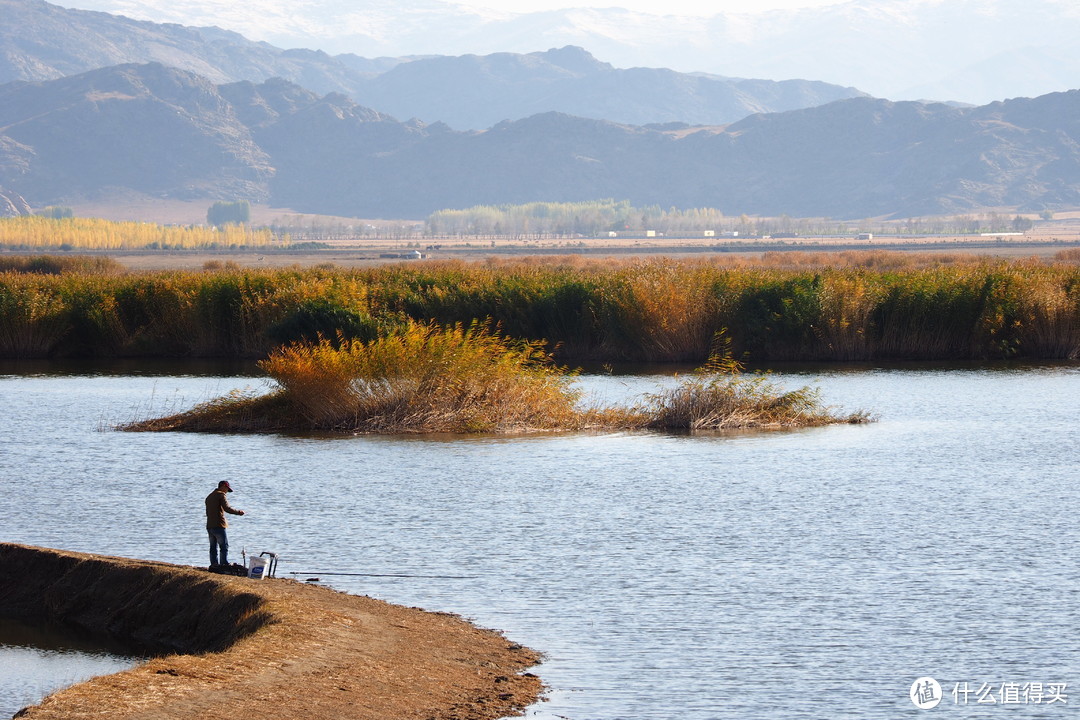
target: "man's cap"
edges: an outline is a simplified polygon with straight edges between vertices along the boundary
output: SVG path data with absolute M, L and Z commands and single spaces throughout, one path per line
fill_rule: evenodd
M 217 488 L 226 490 L 228 492 L 232 492 L 232 489 L 228 481 L 220 481 Z

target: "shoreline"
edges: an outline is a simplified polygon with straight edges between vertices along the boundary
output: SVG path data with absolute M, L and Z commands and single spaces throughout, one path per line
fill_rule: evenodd
M 792 239 L 749 238 L 733 240 L 679 237 L 640 240 L 593 238 L 584 241 L 569 239 L 526 240 L 507 238 L 395 238 L 326 241 L 321 249 L 276 246 L 243 248 L 195 248 L 187 250 L 115 249 L 78 249 L 37 248 L 21 250 L 0 247 L 0 256 L 47 255 L 82 255 L 114 258 L 127 272 L 194 271 L 228 266 L 246 270 L 318 267 L 353 269 L 418 262 L 409 254 L 421 252 L 423 261 L 456 261 L 471 263 L 610 261 L 636 259 L 714 260 L 719 261 L 759 258 L 771 253 L 833 253 L 856 252 L 915 253 L 938 255 L 969 255 L 1003 259 L 1036 258 L 1049 259 L 1059 252 L 1080 247 L 1080 226 L 1059 234 L 1030 234 L 1020 239 L 989 236 L 877 236 L 869 242 L 846 237 L 803 237 Z
M 16 717 L 53 720 L 100 717 L 106 707 L 109 719 L 214 717 L 222 720 L 258 717 L 262 720 L 431 718 L 450 720 L 490 720 L 518 714 L 540 698 L 541 679 L 526 670 L 541 661 L 539 654 L 452 614 L 409 608 L 281 578 L 257 580 L 212 574 L 201 568 L 0 543 L 0 608 L 5 616 L 33 624 L 51 620 L 155 654 L 150 660 L 120 673 L 97 677 L 49 695 L 39 704 L 22 710 Z

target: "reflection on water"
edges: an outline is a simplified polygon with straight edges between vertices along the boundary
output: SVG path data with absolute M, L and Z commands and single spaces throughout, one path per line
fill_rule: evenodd
M 729 436 L 620 433 L 495 437 L 330 438 L 116 433 L 108 425 L 191 404 L 262 380 L 242 377 L 132 376 L 1 377 L 0 470 L 9 487 L 0 515 L 6 539 L 67 549 L 203 565 L 202 499 L 219 479 L 231 480 L 234 505 L 247 511 L 229 530 L 234 552 L 273 550 L 283 555 L 278 574 L 365 573 L 323 577 L 328 585 L 401 603 L 460 613 L 548 654 L 538 672 L 551 688 L 550 701 L 529 710 L 534 717 L 591 720 L 683 718 L 893 718 L 916 711 L 907 694 L 913 679 L 930 674 L 949 692 L 955 683 L 1079 683 L 1080 651 L 1072 640 L 1080 581 L 1074 565 L 1078 474 L 1080 369 L 1066 366 L 1021 369 L 875 369 L 778 373 L 776 379 L 790 386 L 818 384 L 827 402 L 880 415 L 876 424 Z M 584 377 L 586 388 L 605 399 L 625 399 L 656 387 L 647 377 Z M 951 695 L 936 711 L 950 717 L 991 717 L 952 703 Z M 1044 717 L 1064 717 L 1059 705 L 1039 708 Z
M 260 374 L 255 361 L 242 360 L 193 358 L 180 359 L 160 358 L 111 358 L 107 359 L 89 359 L 27 360 L 0 359 L 0 376 L 42 377 L 47 376 L 57 377 L 130 376 L 188 376 L 203 377 L 250 376 Z
M 37 703 L 47 694 L 98 675 L 109 674 L 129 668 L 137 662 L 136 658 L 127 657 L 117 648 L 103 649 L 99 643 L 77 637 L 61 628 L 30 626 L 12 620 L 0 619 L 0 716 L 9 717 L 23 707 Z

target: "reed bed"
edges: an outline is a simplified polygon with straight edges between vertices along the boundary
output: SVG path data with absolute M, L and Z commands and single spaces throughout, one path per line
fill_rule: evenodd
M 646 260 L 602 262 L 570 258 L 489 263 L 425 262 L 356 270 L 325 268 L 250 271 L 215 266 L 202 272 L 118 273 L 62 270 L 59 274 L 0 271 L 0 357 L 119 356 L 264 357 L 279 345 L 322 338 L 369 341 L 394 332 L 411 322 L 467 326 L 476 321 L 497 324 L 502 335 L 530 341 L 544 340 L 559 362 L 705 362 L 717 332 L 731 339 L 733 356 L 758 362 L 785 361 L 1076 359 L 1080 356 L 1080 264 L 1071 259 L 1006 261 L 964 256 L 943 261 L 867 252 L 800 257 L 811 265 L 793 268 L 790 253 L 749 262 Z
M 277 386 L 270 394 L 258 396 L 237 392 L 178 414 L 131 423 L 121 429 L 136 431 L 255 432 L 412 433 L 495 433 L 544 431 L 653 429 L 672 430 L 721 430 L 793 427 L 870 421 L 866 413 L 840 414 L 822 405 L 816 391 L 806 388 L 787 392 L 763 376 L 745 377 L 735 361 L 713 361 L 674 388 L 647 395 L 644 401 L 631 407 L 580 407 L 581 392 L 573 386 L 574 374 L 555 365 L 540 343 L 509 339 L 487 325 L 440 327 L 434 324 L 411 323 L 394 333 L 368 341 L 344 339 L 292 344 L 278 349 L 259 364 Z

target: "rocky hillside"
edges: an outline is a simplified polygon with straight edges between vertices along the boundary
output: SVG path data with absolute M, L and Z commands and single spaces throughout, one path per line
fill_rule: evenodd
M 263 200 L 295 210 L 354 216 L 420 218 L 439 208 L 546 200 L 627 199 L 638 205 L 721 208 L 725 213 L 836 217 L 909 216 L 997 207 L 1032 209 L 1080 206 L 1080 90 L 969 108 L 856 98 L 808 109 L 757 115 L 724 127 L 638 127 L 550 112 L 498 124 L 483 132 L 460 132 L 438 123 L 404 122 L 359 105 L 343 94 L 320 95 L 283 80 L 218 85 L 191 73 L 152 64 L 119 66 L 52 81 L 0 85 L 0 184 L 38 206 L 125 191 L 160 196 Z
M 688 74 L 653 68 L 617 69 L 574 47 L 527 54 L 498 53 L 490 56 L 377 58 L 371 59 L 300 49 L 285 50 L 219 29 L 142 22 L 106 13 L 70 10 L 38 0 L 0 0 L 0 82 L 49 80 L 115 65 L 155 62 L 196 73 L 216 83 L 284 78 L 322 94 L 336 92 L 396 117 L 445 122 L 458 129 L 483 129 L 505 119 L 519 119 L 541 112 L 554 111 L 633 124 L 679 121 L 697 124 L 724 124 L 757 113 L 808 107 L 863 94 L 852 88 L 802 80 L 746 80 Z
M 32 210 L 28 203 L 18 194 L 6 191 L 0 186 L 0 218 L 11 217 L 16 217 L 30 214 Z
M 243 197 L 259 201 L 267 198 L 267 182 L 275 172 L 269 157 L 252 139 L 250 132 L 212 82 L 196 75 L 157 64 L 118 66 L 42 83 L 10 83 L 0 87 L 0 183 L 39 205 L 60 198 L 94 198 L 123 189 L 156 196 L 190 197 Z

